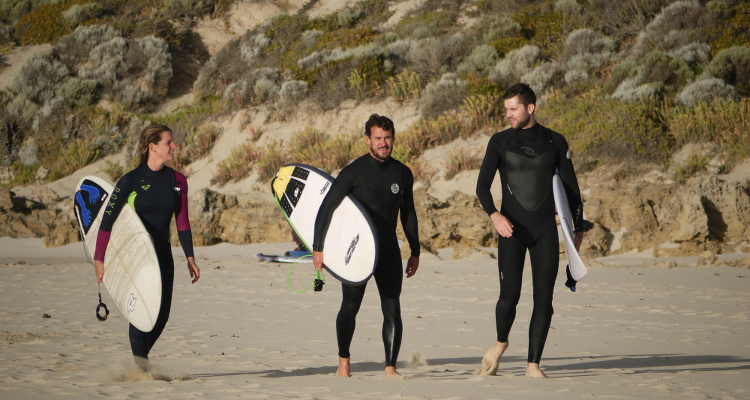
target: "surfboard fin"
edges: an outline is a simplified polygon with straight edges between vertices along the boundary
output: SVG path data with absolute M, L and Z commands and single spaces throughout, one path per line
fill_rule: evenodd
M 576 292 L 576 287 L 577 281 L 574 280 L 570 272 L 570 265 L 566 266 L 566 271 L 567 279 L 565 283 L 566 287 L 570 288 L 571 292 Z

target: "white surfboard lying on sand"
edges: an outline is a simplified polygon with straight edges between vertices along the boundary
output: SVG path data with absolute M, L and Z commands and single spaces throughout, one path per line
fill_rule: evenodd
M 372 274 L 378 257 L 376 230 L 366 211 L 356 198 L 349 194 L 340 204 L 333 214 L 324 245 L 324 267 L 335 277 L 345 283 L 353 285 L 360 285 L 366 282 Z M 314 237 L 314 226 L 318 211 L 334 180 L 331 176 L 316 168 L 302 164 L 290 164 L 281 168 L 272 182 L 273 194 L 289 223 L 307 248 L 311 248 Z
M 553 176 L 553 192 L 556 209 L 561 225 L 566 252 L 568 258 L 570 274 L 575 281 L 579 281 L 586 276 L 587 270 L 576 249 L 574 239 L 575 235 L 571 212 L 563 183 L 558 173 Z
M 105 268 L 103 281 L 112 298 L 122 313 L 135 327 L 144 332 L 148 332 L 152 330 L 157 319 L 161 304 L 162 288 L 160 270 L 152 239 L 135 211 L 130 205 L 126 203 L 113 226 L 104 261 Z M 114 187 L 103 179 L 93 176 L 86 176 L 79 181 L 74 198 L 74 209 L 89 260 L 93 263 L 93 254 L 95 253 L 97 237 L 102 218 Z

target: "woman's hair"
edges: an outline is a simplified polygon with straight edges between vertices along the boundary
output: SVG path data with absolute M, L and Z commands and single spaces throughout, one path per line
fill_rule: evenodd
M 162 132 L 167 131 L 171 133 L 171 129 L 166 126 L 154 124 L 144 128 L 140 135 L 138 151 L 139 162 L 139 166 L 144 164 L 148 161 L 149 149 L 149 143 L 157 144 L 162 138 Z

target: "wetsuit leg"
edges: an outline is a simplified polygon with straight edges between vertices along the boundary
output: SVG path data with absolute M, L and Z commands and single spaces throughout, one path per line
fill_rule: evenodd
M 400 298 L 403 280 L 403 269 L 398 248 L 397 249 L 382 253 L 388 254 L 380 260 L 374 274 L 381 301 L 381 307 L 384 319 L 382 330 L 382 334 L 384 345 L 386 366 L 391 366 L 395 367 L 400 349 L 403 331 L 403 325 L 401 317 Z
M 559 266 L 559 247 L 557 231 L 550 229 L 529 248 L 533 282 L 533 297 L 534 303 L 532 316 L 529 329 L 529 345 L 528 362 L 539 363 L 542 355 L 554 311 L 552 306 L 554 286 Z
M 500 293 L 495 312 L 496 316 L 496 322 L 497 340 L 500 342 L 507 342 L 510 331 L 516 315 L 516 308 L 520 298 L 524 264 L 527 248 L 518 237 L 516 233 L 509 238 L 500 236 L 498 242 L 498 264 L 500 283 Z
M 336 321 L 336 327 L 338 346 L 339 350 L 338 355 L 343 358 L 349 358 L 350 354 L 349 350 L 355 329 L 356 316 L 360 308 L 365 292 L 366 284 L 359 286 L 352 286 L 342 283 L 342 303 Z
M 129 327 L 129 333 L 131 348 L 133 355 L 138 357 L 147 358 L 151 349 L 163 331 L 168 321 L 171 309 L 174 275 L 174 262 L 172 256 L 171 247 L 167 246 L 157 246 L 156 251 L 161 273 L 162 289 L 161 308 L 154 327 L 150 332 L 143 332 L 136 328 L 131 323 Z

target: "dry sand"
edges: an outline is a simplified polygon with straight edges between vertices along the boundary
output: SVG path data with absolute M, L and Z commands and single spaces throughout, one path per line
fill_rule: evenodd
M 509 350 L 501 363 L 498 377 L 475 376 L 484 350 L 494 339 L 494 307 L 498 289 L 496 260 L 480 253 L 459 261 L 450 261 L 450 251 L 441 252 L 441 258 L 424 254 L 418 275 L 405 281 L 402 302 L 405 328 L 399 366 L 407 381 L 384 380 L 380 312 L 376 287 L 370 286 L 361 310 L 352 347 L 352 379 L 336 378 L 335 316 L 340 299 L 340 286 L 331 276 L 321 293 L 294 294 L 287 286 L 288 265 L 256 261 L 255 253 L 279 253 L 292 248 L 292 243 L 212 246 L 196 248 L 202 278 L 191 286 L 180 249 L 175 249 L 177 271 L 173 310 L 168 326 L 150 354 L 158 379 L 147 379 L 133 372 L 125 318 L 114 308 L 106 322 L 96 320 L 97 285 L 80 243 L 58 248 L 44 248 L 41 240 L 0 238 L 0 305 L 0 399 L 75 399 L 107 397 L 113 399 L 213 398 L 302 399 L 462 399 L 589 398 L 750 399 L 750 322 L 750 270 L 730 267 L 697 268 L 695 257 L 677 258 L 678 268 L 663 269 L 664 260 L 637 254 L 590 260 L 590 274 L 573 294 L 563 286 L 564 276 L 558 278 L 554 318 L 541 366 L 553 380 L 524 379 L 528 325 L 531 309 L 530 282 L 525 282 Z M 294 285 L 300 289 L 313 277 L 309 264 L 294 269 Z M 115 308 L 105 290 L 104 302 Z

